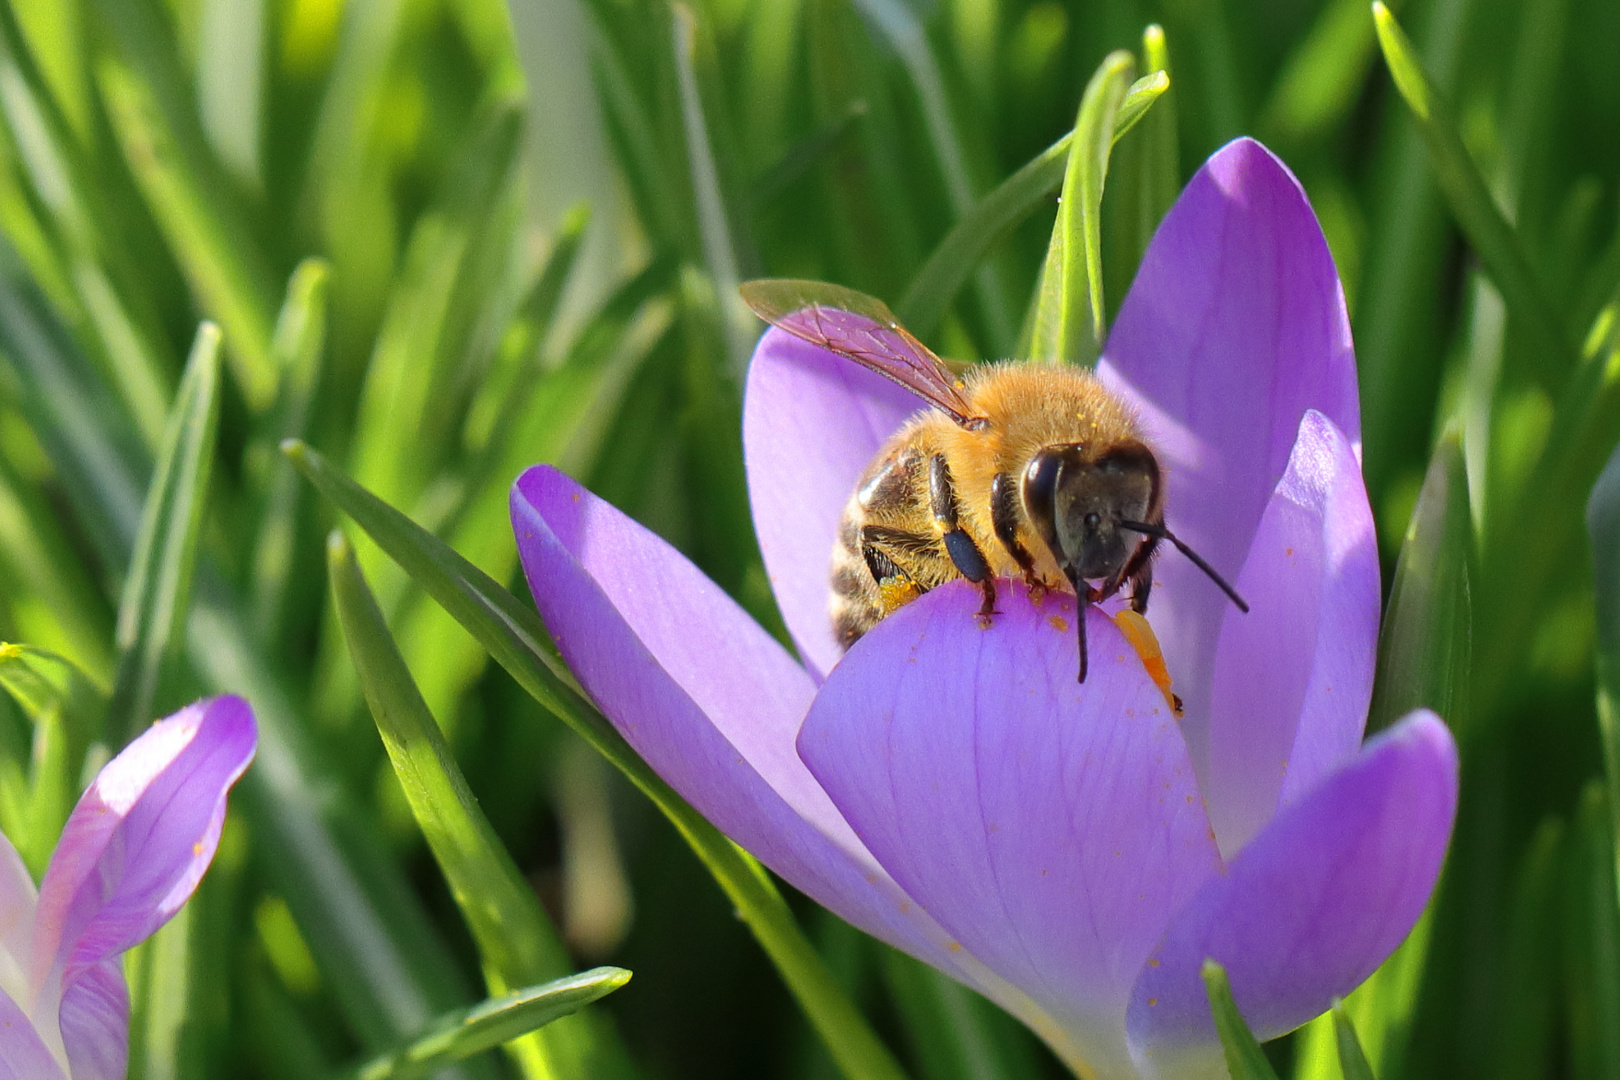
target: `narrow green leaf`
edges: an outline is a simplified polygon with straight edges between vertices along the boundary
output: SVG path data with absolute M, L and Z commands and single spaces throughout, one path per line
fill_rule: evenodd
M 1367 17 L 1366 0 L 1333 0 L 1321 8 L 1305 36 L 1287 57 L 1262 113 L 1260 128 L 1270 137 L 1299 140 L 1314 139 L 1327 133 L 1345 119 L 1360 98 L 1375 55 L 1375 32 Z
M 270 53 L 265 41 L 275 7 L 264 0 L 203 0 L 198 18 L 200 38 L 197 53 L 197 105 L 203 129 L 218 158 L 250 192 L 263 189 L 260 155 L 264 119 L 261 99 L 265 85 L 264 59 Z
M 941 71 L 918 13 L 904 0 L 855 0 L 860 11 L 885 36 L 906 69 L 922 111 L 925 129 L 953 211 L 959 221 L 972 210 L 975 199 L 965 151 L 950 108 Z M 976 265 L 976 293 L 991 327 L 992 340 L 1005 340 L 1011 337 L 1011 319 L 994 265 Z
M 575 1012 L 630 982 L 631 972 L 620 968 L 603 967 L 521 990 L 440 1017 L 406 1047 L 374 1058 L 346 1075 L 344 1080 L 415 1080 L 447 1065 L 537 1030 Z
M 1201 974 L 1209 999 L 1216 1029 L 1223 1048 L 1231 1080 L 1277 1080 L 1276 1075 L 1259 1044 L 1237 1009 L 1224 967 L 1212 959 L 1206 959 L 1202 965 Z
M 272 359 L 280 375 L 279 401 L 275 414 L 276 440 L 304 437 L 322 370 L 325 347 L 330 268 L 322 259 L 308 259 L 300 263 L 289 280 L 271 346 Z M 269 475 L 265 485 L 264 508 L 252 558 L 252 607 L 264 641 L 278 641 L 286 621 L 285 607 L 296 548 L 301 484 L 295 471 L 278 454 L 262 465 Z
M 1561 855 L 1565 849 L 1565 830 L 1560 820 L 1549 816 L 1540 823 L 1513 877 L 1502 958 L 1496 970 L 1503 991 L 1494 995 L 1486 1080 L 1509 1080 L 1546 1073 L 1555 1030 L 1558 963 L 1557 915 L 1560 899 Z
M 679 2 L 672 4 L 674 58 L 682 120 L 703 254 L 717 300 L 716 307 L 731 374 L 740 386 L 757 334 L 755 321 L 738 296 L 739 275 L 736 252 L 694 67 L 698 28 L 693 8 Z
M 349 1025 L 368 1048 L 387 1047 L 465 997 L 458 969 L 385 848 L 378 825 L 364 807 L 347 800 L 309 738 L 310 723 L 295 707 L 289 686 L 256 650 L 245 606 L 204 558 L 198 567 L 185 641 L 191 664 L 209 687 L 240 693 L 253 703 L 259 726 L 258 756 L 233 796 L 254 828 L 257 862 L 274 889 L 286 898 Z M 108 566 L 128 563 L 140 524 L 143 458 L 122 417 L 88 386 L 87 365 L 34 288 L 0 272 L 0 344 L 18 377 L 20 405 L 60 477 L 81 529 Z
M 557 930 L 481 810 L 438 725 L 418 691 L 347 541 L 335 531 L 328 542 L 328 569 L 343 634 L 373 716 L 410 808 L 473 935 L 490 992 L 498 994 L 568 971 L 569 957 Z M 510 1048 L 512 1055 L 530 1078 L 606 1076 L 611 1049 L 600 1044 L 601 1033 L 584 1017 Z
M 1561 554 L 1578 541 L 1580 500 L 1590 491 L 1620 435 L 1620 297 L 1603 309 L 1592 327 L 1579 362 L 1557 399 L 1547 441 L 1516 501 L 1486 532 L 1482 545 L 1482 580 L 1499 580 L 1502 573 L 1512 573 L 1519 592 L 1513 597 L 1482 593 L 1477 621 L 1479 644 L 1474 672 L 1473 701 L 1495 701 L 1506 681 L 1522 664 L 1527 639 L 1539 622 L 1526 616 L 1523 598 L 1540 598 L 1565 560 Z
M 1504 298 L 1510 313 L 1522 322 L 1536 349 L 1573 364 L 1574 350 L 1566 339 L 1516 234 L 1496 202 L 1466 146 L 1449 106 L 1435 93 L 1408 39 L 1384 3 L 1374 0 L 1373 9 L 1378 38 L 1398 90 L 1408 104 L 1427 145 L 1436 179 L 1459 223 Z
M 1038 1075 L 1037 1059 L 1033 1037 L 1009 1016 L 961 984 L 928 965 L 895 950 L 883 950 L 883 971 L 890 996 L 924 1080 L 1011 1080 Z
M 535 613 L 438 539 L 334 469 L 321 456 L 301 443 L 288 443 L 283 449 L 313 485 L 352 519 L 431 596 L 473 635 L 528 693 L 606 757 L 669 818 L 721 886 L 777 968 L 849 1080 L 899 1080 L 903 1073 L 819 959 L 761 866 L 718 832 L 641 760 L 605 718 L 589 703 L 556 653 Z
M 1352 1021 L 1341 1000 L 1334 999 L 1331 1009 L 1331 1013 L 1336 1039 L 1339 1062 L 1344 1080 L 1377 1080 L 1363 1050 Z
M 244 396 L 255 412 L 268 407 L 274 399 L 276 375 L 269 353 L 276 287 L 245 212 L 202 141 L 188 93 L 182 92 L 181 117 L 167 107 L 175 91 L 142 78 L 143 73 L 126 58 L 123 62 L 108 57 L 100 66 L 99 79 L 114 127 L 129 165 L 204 311 L 221 324 L 227 338 L 227 354 Z M 97 0 L 98 9 L 145 8 L 150 0 Z
M 1075 136 L 1072 130 L 1029 162 L 974 205 L 949 232 L 919 270 L 895 309 L 902 322 L 915 334 L 930 335 L 976 264 L 1020 222 L 1045 204 L 1049 195 L 1061 189 Z M 1156 72 L 1136 81 L 1120 104 L 1115 117 L 1115 141 L 1145 116 L 1158 98 L 1170 87 L 1167 74 Z
M 1059 211 L 1038 286 L 1028 356 L 1035 360 L 1092 366 L 1100 354 L 1106 330 L 1101 259 L 1101 206 L 1116 117 L 1135 70 L 1135 59 L 1125 50 L 1109 54 L 1093 75 L 1082 98 L 1075 127 L 1075 137 L 1067 163 Z
M 1563 912 L 1565 989 L 1564 1004 L 1568 1042 L 1569 1075 L 1576 1080 L 1596 1080 L 1620 1075 L 1620 896 L 1617 892 L 1613 816 L 1603 785 L 1594 779 L 1583 794 L 1570 839 Z
M 1474 535 L 1465 462 L 1459 435 L 1449 431 L 1436 447 L 1396 565 L 1390 598 L 1381 629 L 1369 729 L 1381 730 L 1420 706 L 1435 710 L 1456 731 L 1466 727 L 1468 715 L 1467 691 L 1472 629 L 1471 569 L 1474 562 Z
M 186 616 L 218 426 L 219 329 L 207 322 L 200 325 L 168 424 L 164 444 L 151 481 L 119 611 L 117 634 L 120 658 L 109 716 L 111 729 L 121 740 L 133 736 L 151 720 L 165 666 L 179 643 Z
M 1610 828 L 1620 838 L 1620 448 L 1616 449 L 1594 487 L 1585 511 L 1593 564 L 1596 643 L 1597 708 L 1604 760 L 1609 808 L 1614 817 Z M 1617 874 L 1620 874 L 1620 849 L 1616 852 Z
M 0 644 L 0 683 L 32 723 L 32 744 L 24 749 L 28 758 L 5 763 L 11 790 L 0 804 L 0 830 L 11 840 L 36 880 L 43 874 L 82 784 L 92 745 L 101 737 L 107 708 L 106 693 L 72 661 L 51 652 L 26 645 Z

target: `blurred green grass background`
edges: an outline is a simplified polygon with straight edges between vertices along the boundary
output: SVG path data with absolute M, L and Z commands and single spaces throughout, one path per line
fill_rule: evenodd
M 185 916 L 134 958 L 136 1076 L 327 1076 L 499 987 L 508 971 L 464 920 L 383 750 L 328 587 L 322 537 L 340 519 L 275 450 L 298 437 L 503 584 L 515 581 L 505 490 L 522 466 L 552 460 L 670 539 L 768 625 L 778 627 L 747 515 L 740 451 L 740 374 L 757 329 L 734 295 L 737 281 L 764 275 L 832 280 L 930 314 L 914 327 L 944 355 L 969 360 L 1012 355 L 1057 212 L 1054 196 L 1038 197 L 952 291 L 914 286 L 930 255 L 981 199 L 1070 130 L 1085 82 L 1111 49 L 1131 50 L 1146 73 L 1167 55 L 1172 88 L 1116 147 L 1102 210 L 1106 307 L 1116 309 L 1156 218 L 1206 155 L 1239 133 L 1259 136 L 1299 174 L 1326 229 L 1351 308 L 1362 382 L 1366 472 L 1390 581 L 1428 473 L 1431 504 L 1464 508 L 1429 560 L 1471 566 L 1444 657 L 1461 672 L 1446 701 L 1464 751 L 1463 808 L 1445 881 L 1418 943 L 1351 1004 L 1379 1077 L 1620 1077 L 1620 919 L 1596 700 L 1592 563 L 1581 522 L 1589 488 L 1616 437 L 1620 278 L 1620 5 L 1610 0 L 1411 0 L 1394 6 L 1508 232 L 1492 247 L 1392 80 L 1363 0 L 691 0 L 240 0 L 2 0 L 0 45 L 0 636 L 70 657 L 113 703 L 66 739 L 25 702 L 0 696 L 0 822 L 38 874 L 79 776 L 139 720 L 219 688 L 248 693 L 266 729 L 259 763 L 238 798 L 217 863 Z M 551 1066 L 517 1051 L 468 1060 L 464 1075 L 829 1078 L 838 1072 L 730 904 L 662 815 L 485 657 L 484 649 L 362 534 L 350 532 L 384 619 L 485 816 L 561 934 L 532 964 L 549 975 L 605 962 L 633 969 L 635 982 L 553 1037 Z M 1033 1039 L 984 1004 L 794 897 L 793 906 L 832 971 L 916 1078 L 1058 1076 Z M 207 465 L 189 473 L 196 505 L 141 530 L 141 505 L 169 418 L 199 319 L 223 331 L 224 378 L 196 415 Z M 1322 1021 L 1268 1048 L 1284 1076 L 1337 1077 Z M 142 553 L 179 574 L 159 616 L 127 585 Z M 1500 277 L 1522 263 L 1529 289 Z

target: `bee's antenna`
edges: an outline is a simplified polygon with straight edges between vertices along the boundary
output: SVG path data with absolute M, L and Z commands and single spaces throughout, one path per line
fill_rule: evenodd
M 1162 540 L 1168 540 L 1214 582 L 1232 601 L 1242 612 L 1249 613 L 1249 606 L 1228 582 L 1198 554 L 1163 525 L 1152 525 L 1145 523 L 1120 520 L 1119 525 L 1123 528 Z

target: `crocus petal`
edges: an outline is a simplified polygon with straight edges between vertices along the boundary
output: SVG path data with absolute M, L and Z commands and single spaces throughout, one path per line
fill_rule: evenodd
M 743 433 L 751 507 L 765 566 L 787 627 L 813 675 L 819 679 L 839 660 L 840 651 L 832 632 L 828 608 L 830 564 L 841 514 L 861 475 L 884 442 L 923 402 L 897 384 L 844 358 L 773 328 L 761 338 L 748 371 L 744 408 Z
M 250 707 L 239 698 L 227 696 L 199 702 L 151 726 L 103 768 L 70 815 L 41 886 L 34 945 L 36 986 L 65 985 L 62 974 L 110 959 L 153 934 L 188 899 L 214 855 L 225 812 L 227 791 L 252 760 L 257 735 Z
M 807 673 L 718 587 L 666 543 L 553 468 L 539 465 L 523 474 L 514 486 L 510 505 L 521 558 L 539 609 L 568 666 L 638 754 L 712 823 L 797 887 L 860 928 L 940 966 L 950 966 L 936 927 L 932 945 L 926 928 L 851 831 L 794 753 L 794 738 L 815 691 Z
M 1210 717 L 1210 764 L 1204 791 L 1222 852 L 1228 859 L 1262 828 L 1281 802 L 1292 801 L 1353 758 L 1360 746 L 1372 690 L 1380 589 L 1375 530 L 1357 459 L 1347 439 L 1330 420 L 1312 409 L 1304 415 L 1288 468 L 1267 507 L 1237 585 L 1251 606 L 1250 613 L 1228 608 L 1217 649 Z
M 60 1026 L 73 1080 L 124 1080 L 127 1070 L 130 1003 L 120 960 L 113 957 L 83 968 L 69 971 L 59 1010 Z
M 36 905 L 36 891 L 26 866 L 7 837 L 0 832 L 0 992 L 19 1000 L 27 1000 L 29 994 L 26 967 L 30 960 L 33 923 Z
M 1087 607 L 1090 666 L 1086 683 L 1078 684 L 1074 597 L 1052 594 L 1036 607 L 1021 587 L 1005 583 L 993 627 L 981 631 L 973 618 L 979 592 L 964 582 L 952 582 L 903 607 L 858 642 L 826 681 L 798 737 L 800 754 L 864 842 L 902 887 L 972 955 L 1033 999 L 1076 1037 L 1091 1066 L 1110 1076 L 1128 1063 L 1120 1036 L 1130 986 L 1168 919 L 1220 865 L 1182 739 L 1161 693 L 1109 618 Z
M 63 1080 L 62 1070 L 23 1009 L 7 994 L 0 991 L 0 1080 Z
M 1226 966 L 1235 999 L 1247 1023 L 1261 1039 L 1273 1038 L 1313 1018 L 1369 976 L 1410 931 L 1432 892 L 1446 848 L 1456 809 L 1458 775 L 1455 743 L 1435 714 L 1421 710 L 1368 742 L 1359 758 L 1278 816 L 1229 864 L 1228 872 L 1211 880 L 1173 921 L 1134 988 L 1128 1016 L 1129 1037 L 1161 1076 L 1178 1076 L 1181 1055 L 1202 1055 L 1216 1038 L 1200 973 L 1201 962 L 1210 957 Z
M 1262 513 L 1286 467 L 1304 411 L 1320 410 L 1359 447 L 1359 405 L 1349 325 L 1332 257 L 1301 187 L 1287 168 L 1259 143 L 1244 137 L 1219 150 L 1196 174 L 1158 228 L 1108 339 L 1100 375 L 1136 406 L 1166 469 L 1166 523 L 1216 568 L 1230 575 L 1242 566 Z M 1194 566 L 1171 551 L 1156 564 L 1152 619 L 1188 710 L 1183 726 L 1200 773 L 1207 755 L 1207 707 L 1216 638 L 1228 601 Z

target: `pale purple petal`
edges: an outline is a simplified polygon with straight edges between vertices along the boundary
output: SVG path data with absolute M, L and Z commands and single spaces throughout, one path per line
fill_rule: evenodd
M 26 1014 L 8 994 L 0 990 L 0 1080 L 63 1080 L 62 1070 Z
M 1169 706 L 1111 620 L 1095 607 L 1087 607 L 1090 665 L 1086 684 L 1078 684 L 1074 597 L 1051 594 L 1037 608 L 1021 587 L 1005 583 L 993 627 L 983 631 L 976 625 L 977 589 L 955 581 L 902 608 L 861 639 L 828 678 L 798 737 L 800 754 L 867 846 L 904 889 L 974 957 L 1027 994 L 1079 1039 L 1101 1070 L 1125 1051 L 1119 1037 L 1130 986 L 1169 918 L 1220 865 L 1186 751 Z
M 904 899 L 868 854 L 796 756 L 793 740 L 816 689 L 806 672 L 717 586 L 667 544 L 553 468 L 540 465 L 525 472 L 513 487 L 511 509 L 520 555 L 539 610 L 571 670 L 639 755 L 712 823 L 790 882 L 859 927 L 938 965 L 949 966 L 939 942 L 929 943 L 925 922 L 902 908 Z
M 102 960 L 85 968 L 69 971 L 60 1006 L 60 1026 L 73 1080 L 124 1080 L 127 1070 L 130 1004 L 120 959 Z
M 1380 582 L 1374 526 L 1358 463 L 1348 441 L 1329 419 L 1312 410 L 1302 420 L 1290 463 L 1265 512 L 1237 585 L 1251 606 L 1249 614 L 1228 608 L 1217 649 L 1210 717 L 1210 762 L 1204 791 L 1222 852 L 1228 859 L 1265 825 L 1281 803 L 1291 802 L 1353 758 L 1359 749 L 1371 696 L 1378 622 Z
M 22 859 L 4 833 L 0 833 L 0 992 L 10 988 L 13 981 L 27 982 L 21 967 L 29 962 L 37 896 L 33 881 Z
M 1133 1044 L 1163 1064 L 1216 1039 L 1199 970 L 1210 957 L 1225 965 L 1239 1009 L 1259 1039 L 1273 1038 L 1313 1018 L 1364 980 L 1408 934 L 1430 897 L 1444 855 L 1455 815 L 1458 783 L 1456 747 L 1447 728 L 1434 714 L 1421 710 L 1368 742 L 1359 758 L 1280 814 L 1175 919 L 1136 983 L 1127 1024 Z
M 41 885 L 34 946 L 35 985 L 62 979 L 63 973 L 112 958 L 153 934 L 189 897 L 212 858 L 224 817 L 227 791 L 251 761 L 257 740 L 251 708 L 239 698 L 227 696 L 200 702 L 152 725 L 102 769 L 70 816 Z
M 837 662 L 841 652 L 833 636 L 828 608 L 830 567 L 840 516 L 861 475 L 886 439 L 924 405 L 917 397 L 886 378 L 774 327 L 760 339 L 748 372 L 743 421 L 745 457 L 753 518 L 766 569 L 785 622 L 811 672 L 818 680 Z
M 1359 407 L 1350 332 L 1339 281 L 1321 229 L 1297 180 L 1267 149 L 1246 137 L 1221 148 L 1194 176 L 1156 232 L 1109 337 L 1100 376 L 1135 405 L 1166 469 L 1166 522 L 1219 570 L 1231 576 L 1242 566 L 1263 510 L 1283 473 L 1304 412 L 1314 408 L 1329 418 L 1359 447 Z M 1156 564 L 1152 619 L 1188 709 L 1183 727 L 1201 776 L 1207 759 L 1208 705 L 1216 637 L 1229 602 L 1193 565 L 1170 551 Z

